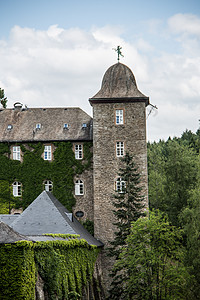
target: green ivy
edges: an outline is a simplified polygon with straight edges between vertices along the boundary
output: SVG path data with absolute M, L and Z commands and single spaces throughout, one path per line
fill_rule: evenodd
M 0 146 L 0 213 L 9 213 L 9 206 L 16 208 L 22 207 L 24 209 L 41 193 L 44 188 L 43 184 L 44 180 L 49 180 L 53 181 L 53 194 L 70 212 L 75 204 L 75 199 L 73 195 L 74 187 L 74 176 L 83 172 L 91 166 L 92 154 L 91 150 L 92 144 L 91 142 L 85 142 L 83 147 L 84 151 L 84 160 L 76 160 L 73 151 L 73 146 L 71 142 L 55 142 L 54 144 L 56 148 L 53 154 L 54 159 L 52 162 L 46 161 L 41 157 L 44 150 L 44 145 L 41 143 L 19 144 L 23 153 L 23 161 L 22 163 L 18 161 L 9 159 L 10 153 L 10 149 L 8 143 L 1 143 Z M 22 183 L 23 189 L 22 197 L 18 198 L 12 196 L 12 193 L 5 197 L 3 196 L 4 190 L 1 186 L 6 184 L 11 187 L 14 181 L 18 181 Z
M 35 242 L 22 241 L 12 244 L 6 244 L 0 245 L 0 299 L 9 300 L 7 299 L 26 300 L 30 300 L 35 299 L 35 286 L 38 272 L 44 282 L 44 290 L 49 300 L 60 299 L 78 299 L 79 295 L 81 296 L 83 288 L 90 282 L 91 282 L 94 269 L 94 265 L 98 255 L 99 251 L 98 247 L 88 245 L 88 244 L 85 240 L 72 238 L 68 241 L 60 241 Z
M 35 299 L 35 285 L 36 281 L 35 272 L 36 271 L 35 266 L 34 258 L 33 243 L 24 241 L 13 244 L 1 244 L 0 247 L 0 299 L 7 300 L 13 299 L 20 300 L 22 299 L 27 300 Z

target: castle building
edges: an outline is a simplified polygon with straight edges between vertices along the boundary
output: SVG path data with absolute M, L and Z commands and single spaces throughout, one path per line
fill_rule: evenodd
M 9 204 L 9 212 L 16 213 L 20 212 L 20 200 L 25 209 L 44 189 L 52 192 L 63 205 L 67 206 L 69 197 L 75 199 L 71 206 L 71 210 L 78 220 L 84 221 L 91 220 L 94 224 L 94 236 L 106 245 L 114 237 L 112 197 L 115 190 L 120 191 L 122 184 L 118 175 L 121 157 L 127 152 L 133 155 L 141 173 L 143 190 L 145 197 L 145 206 L 148 207 L 147 157 L 146 138 L 146 107 L 149 103 L 149 99 L 138 90 L 135 78 L 131 70 L 125 65 L 118 62 L 109 68 L 104 75 L 100 91 L 94 96 L 88 100 L 93 108 L 93 119 L 79 108 L 23 108 L 20 103 L 15 103 L 14 109 L 0 109 L 0 154 L 2 159 L 0 163 L 0 190 L 7 183 L 12 188 L 12 200 Z M 12 170 L 9 170 L 8 160 L 15 162 L 12 166 Z M 69 152 L 65 154 L 65 149 L 70 149 L 73 156 L 67 157 Z M 107 261 L 103 258 L 102 269 L 106 269 Z M 38 163 L 34 164 L 34 157 L 37 153 Z M 16 200 L 19 205 L 11 207 Z M 40 162 L 41 168 L 36 171 Z M 34 167 L 36 172 L 31 172 Z M 62 155 L 63 161 L 59 160 Z

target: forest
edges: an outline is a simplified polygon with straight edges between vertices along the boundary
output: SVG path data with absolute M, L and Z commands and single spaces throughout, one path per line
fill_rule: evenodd
M 200 129 L 195 133 L 187 130 L 178 138 L 170 138 L 166 141 L 161 140 L 158 142 L 148 143 L 147 147 L 148 151 L 148 166 L 149 188 L 149 202 L 150 210 L 158 210 L 164 213 L 171 225 L 182 230 L 182 238 L 181 245 L 183 248 L 183 263 L 190 275 L 190 280 L 187 289 L 187 295 L 181 297 L 178 299 L 200 299 Z

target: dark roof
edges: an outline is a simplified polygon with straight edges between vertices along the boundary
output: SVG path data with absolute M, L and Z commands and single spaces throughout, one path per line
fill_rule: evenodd
M 25 240 L 30 240 L 29 238 L 22 235 L 16 232 L 6 224 L 2 222 L 0 222 L 0 242 L 1 244 L 10 243 L 14 243 L 18 241 Z
M 54 197 L 52 193 L 44 191 L 24 210 L 24 212 L 20 215 L 16 215 L 18 216 L 10 225 L 15 231 L 28 237 L 35 241 L 40 240 L 46 240 L 53 239 L 41 235 L 50 233 L 55 234 L 76 234 L 87 241 L 91 245 L 95 245 L 99 247 L 103 246 L 103 244 L 92 236 L 77 220 L 74 216 L 72 219 L 72 214 Z
M 135 78 L 131 70 L 125 65 L 120 63 L 116 63 L 107 70 L 104 76 L 102 81 L 102 85 L 100 91 L 94 96 L 90 99 L 90 103 L 117 102 L 137 102 L 141 101 L 146 102 L 147 106 L 149 103 L 149 98 L 143 94 L 138 90 Z
M 0 142 L 9 141 L 7 142 L 44 141 L 84 140 L 92 140 L 92 119 L 89 115 L 79 108 L 28 108 L 24 109 L 15 108 L 11 109 L 0 109 Z M 41 129 L 36 129 L 36 124 L 41 124 Z M 64 123 L 69 125 L 68 129 L 64 129 Z M 87 126 L 83 128 L 82 127 L 83 124 L 87 124 Z M 9 128 L 8 125 L 12 125 Z

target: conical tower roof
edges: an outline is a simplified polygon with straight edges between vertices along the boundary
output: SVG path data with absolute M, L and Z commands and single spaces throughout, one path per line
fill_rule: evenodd
M 100 91 L 94 96 L 90 100 L 91 103 L 102 102 L 124 102 L 131 101 L 129 102 L 145 101 L 147 106 L 149 103 L 149 98 L 143 94 L 138 90 L 135 78 L 131 70 L 125 64 L 117 63 L 108 68 L 103 78 L 102 85 Z

